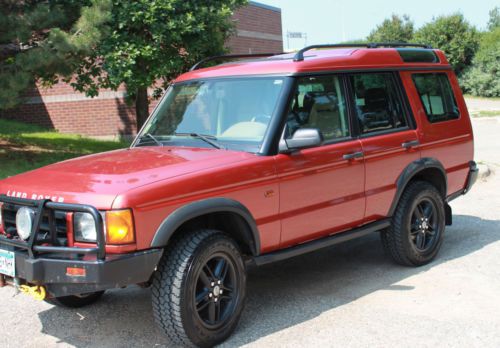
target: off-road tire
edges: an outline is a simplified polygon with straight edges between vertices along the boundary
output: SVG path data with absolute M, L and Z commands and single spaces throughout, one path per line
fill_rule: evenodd
M 403 193 L 392 218 L 391 226 L 380 233 L 382 244 L 387 254 L 397 263 L 406 266 L 419 266 L 424 265 L 432 261 L 438 253 L 443 241 L 445 226 L 445 214 L 444 201 L 441 195 L 434 185 L 424 181 L 415 181 L 410 183 Z M 419 203 L 424 201 L 429 202 L 435 207 L 434 215 L 436 226 L 436 236 L 433 244 L 429 246 L 429 250 L 421 251 L 414 243 L 411 234 L 413 214 Z
M 105 291 L 100 291 L 98 292 L 92 293 L 79 296 L 68 296 L 52 298 L 46 299 L 45 302 L 54 305 L 62 307 L 75 308 L 79 308 L 90 305 L 96 302 L 101 298 Z
M 236 328 L 243 309 L 246 293 L 246 269 L 239 248 L 235 241 L 221 231 L 204 229 L 184 234 L 170 243 L 163 256 L 153 277 L 152 286 L 152 299 L 154 316 L 157 323 L 175 346 L 190 346 L 211 347 L 227 339 Z M 221 255 L 232 263 L 232 277 L 238 293 L 231 311 L 225 311 L 227 318 L 216 328 L 207 328 L 195 306 L 195 295 L 200 287 L 200 272 L 205 269 L 206 263 Z M 219 306 L 223 305 L 221 299 Z

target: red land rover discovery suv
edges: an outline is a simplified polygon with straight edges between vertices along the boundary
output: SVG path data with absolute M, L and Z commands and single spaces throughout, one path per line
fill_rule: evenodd
M 105 290 L 135 284 L 151 287 L 155 320 L 174 343 L 211 346 L 224 340 L 234 331 L 245 303 L 246 267 L 280 260 L 379 231 L 384 249 L 398 263 L 414 267 L 433 261 L 441 246 L 446 225 L 453 221 L 449 201 L 467 192 L 476 180 L 477 169 L 473 159 L 473 136 L 468 112 L 455 76 L 443 52 L 424 46 L 385 43 L 352 46 L 326 45 L 307 47 L 293 54 L 216 57 L 233 61 L 207 68 L 195 67 L 172 84 L 130 148 L 78 158 L 49 166 L 0 181 L 0 283 L 13 285 L 37 298 L 75 308 L 95 302 Z

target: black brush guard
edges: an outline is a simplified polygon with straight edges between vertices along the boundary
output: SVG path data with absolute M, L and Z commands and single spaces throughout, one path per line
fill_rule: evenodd
M 30 237 L 27 241 L 12 239 L 0 234 L 0 246 L 7 246 L 15 249 L 16 279 L 31 284 L 44 286 L 51 297 L 55 297 L 85 294 L 108 289 L 124 287 L 133 284 L 147 284 L 151 277 L 163 253 L 161 248 L 142 250 L 127 253 L 106 255 L 104 229 L 102 216 L 96 208 L 86 205 L 58 203 L 47 200 L 33 200 L 9 197 L 5 195 L 0 195 L 0 203 L 33 208 L 35 212 L 34 220 Z M 93 216 L 97 233 L 96 246 L 89 248 L 69 247 L 60 244 L 57 235 L 55 216 L 56 211 L 71 213 L 87 213 Z M 86 276 L 73 276 L 67 274 L 67 267 L 75 267 L 85 269 Z M 9 278 L 0 274 L 0 287 L 9 283 Z M 46 227 L 47 221 L 49 226 L 49 233 Z M 36 239 L 41 235 L 42 239 Z M 42 221 L 44 225 L 41 230 Z
M 98 210 L 94 207 L 87 205 L 60 203 L 53 202 L 49 200 L 34 200 L 10 197 L 5 195 L 0 195 L 0 203 L 9 204 L 33 208 L 35 211 L 34 221 L 29 239 L 26 241 L 11 239 L 4 235 L 0 235 L 0 244 L 7 245 L 22 249 L 27 250 L 30 258 L 36 258 L 37 254 L 48 253 L 57 253 L 69 255 L 96 255 L 97 259 L 104 260 L 106 256 L 104 230 L 102 217 Z M 86 248 L 59 246 L 58 244 L 55 217 L 55 210 L 70 213 L 88 213 L 94 218 L 97 234 L 96 247 Z M 46 213 L 48 220 L 50 233 L 51 245 L 37 245 L 37 237 L 41 232 L 39 228 Z

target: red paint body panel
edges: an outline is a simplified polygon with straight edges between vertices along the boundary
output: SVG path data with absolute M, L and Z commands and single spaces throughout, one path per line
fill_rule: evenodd
M 186 175 L 173 178 L 167 182 L 156 182 L 144 187 L 132 189 L 117 197 L 113 208 L 133 207 L 137 231 L 137 243 L 139 249 L 148 248 L 155 233 L 163 220 L 176 209 L 190 202 L 212 197 L 221 197 L 230 198 L 240 202 L 249 209 L 257 223 L 260 234 L 262 251 L 266 252 L 278 248 L 280 236 L 279 207 L 279 187 L 276 172 L 274 158 L 245 154 L 246 160 L 241 162 L 226 163 L 220 166 L 197 171 Z M 264 194 L 272 190 L 275 194 L 269 197 Z M 223 150 L 215 150 L 223 153 Z
M 305 150 L 289 155 L 277 155 L 277 169 L 280 180 L 280 215 L 282 223 L 282 232 L 281 247 L 285 247 L 300 243 L 359 225 L 363 221 L 365 204 L 364 189 L 364 166 L 362 160 L 344 160 L 342 155 L 361 151 L 361 144 L 359 140 L 354 140 Z
M 149 147 L 126 149 L 82 157 L 50 165 L 43 168 L 22 174 L 4 180 L 0 183 L 4 191 L 27 193 L 27 199 L 34 195 L 63 198 L 65 203 L 78 203 L 92 205 L 99 209 L 106 210 L 112 208 L 113 202 L 118 195 L 128 190 L 205 169 L 225 164 L 238 162 L 254 156 L 243 152 L 215 151 L 211 149 L 197 148 L 174 148 L 166 147 Z
M 396 184 L 397 180 L 405 168 L 413 161 L 420 159 L 420 151 L 413 149 L 403 149 L 402 143 L 418 139 L 415 130 L 407 130 L 393 133 L 365 138 L 360 139 L 365 157 L 366 181 L 365 191 L 366 193 L 366 206 L 365 221 L 369 222 L 387 216 L 391 205 L 396 194 Z

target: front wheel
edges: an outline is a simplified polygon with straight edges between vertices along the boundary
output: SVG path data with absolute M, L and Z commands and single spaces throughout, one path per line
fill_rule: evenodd
M 411 266 L 418 266 L 426 264 L 432 261 L 436 256 L 442 244 L 445 227 L 445 214 L 444 201 L 438 190 L 432 184 L 422 181 L 411 182 L 405 190 L 399 202 L 392 220 L 391 226 L 386 230 L 381 233 L 381 238 L 384 248 L 394 261 L 402 265 Z
M 219 230 L 199 230 L 192 233 L 188 233 L 175 241 L 168 247 L 153 278 L 152 289 L 153 310 L 156 321 L 160 327 L 175 345 L 189 345 L 194 344 L 203 347 L 210 347 L 223 341 L 228 338 L 237 326 L 244 304 L 246 293 L 246 270 L 238 246 L 233 240 Z

